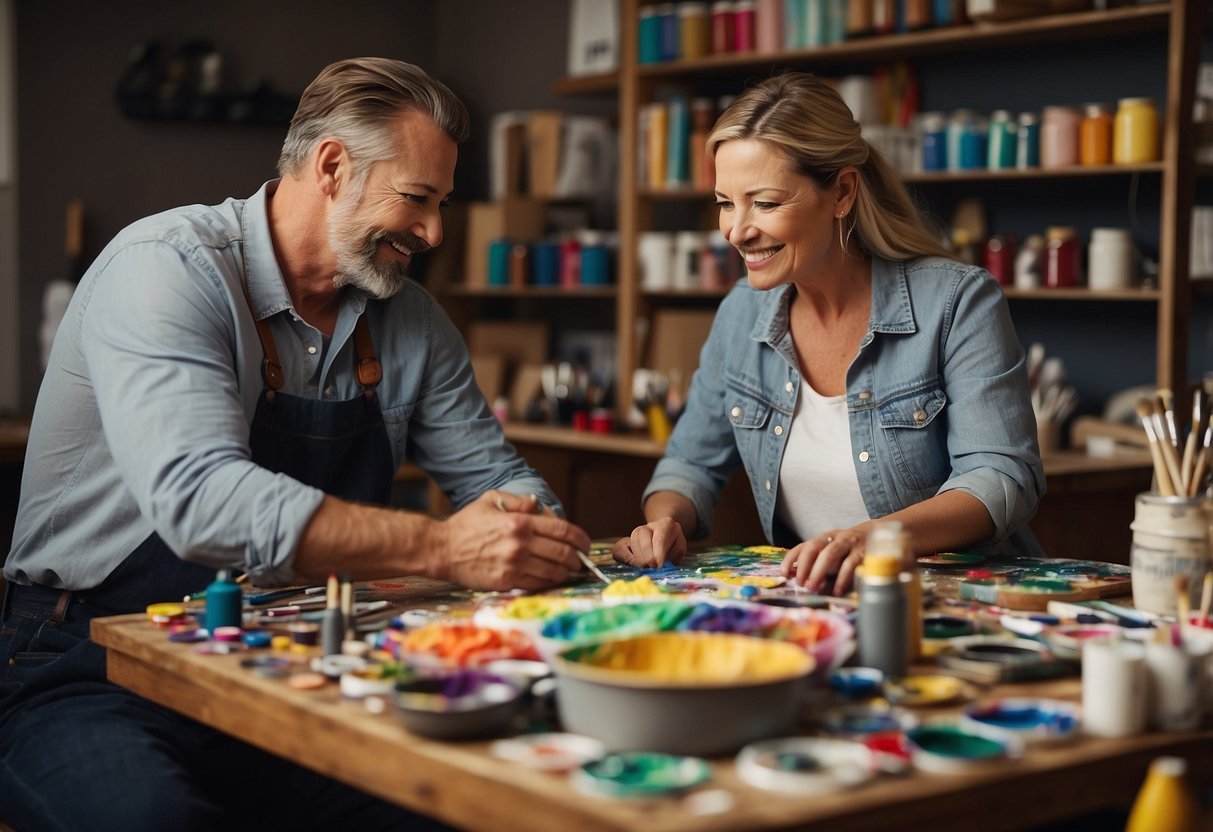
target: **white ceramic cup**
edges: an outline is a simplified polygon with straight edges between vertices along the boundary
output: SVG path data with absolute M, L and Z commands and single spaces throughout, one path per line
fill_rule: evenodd
M 1147 677 L 1144 646 L 1134 642 L 1091 639 L 1084 643 L 1082 650 L 1082 721 L 1084 731 L 1090 735 L 1105 737 L 1127 737 L 1144 731 L 1146 721 Z
M 1189 731 L 1197 728 L 1203 715 L 1203 693 L 1208 655 L 1208 647 L 1201 644 L 1178 646 L 1168 643 L 1146 643 L 1145 648 L 1145 663 L 1147 668 L 1149 721 L 1152 727 L 1165 731 Z

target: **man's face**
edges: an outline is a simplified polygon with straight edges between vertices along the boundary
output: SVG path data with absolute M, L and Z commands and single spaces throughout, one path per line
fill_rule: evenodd
M 336 259 L 334 282 L 337 286 L 354 285 L 377 298 L 388 298 L 401 288 L 412 255 L 438 245 L 443 237 L 440 209 L 452 190 L 457 153 L 456 143 L 426 116 L 413 110 L 400 116 L 395 129 L 399 152 L 391 159 L 373 163 L 359 181 L 347 182 L 329 216 L 329 240 Z

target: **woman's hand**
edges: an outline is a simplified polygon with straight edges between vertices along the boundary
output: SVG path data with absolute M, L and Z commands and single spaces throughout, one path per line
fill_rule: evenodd
M 618 562 L 641 568 L 657 568 L 668 561 L 677 565 L 681 563 L 687 551 L 687 543 L 681 524 L 669 517 L 654 520 L 647 524 L 634 529 L 630 537 L 620 539 L 612 548 L 612 555 Z
M 867 530 L 859 525 L 845 529 L 834 529 L 789 549 L 781 565 L 780 572 L 785 577 L 815 593 L 821 594 L 828 589 L 829 594 L 842 595 L 850 589 L 856 567 L 862 562 L 867 535 Z

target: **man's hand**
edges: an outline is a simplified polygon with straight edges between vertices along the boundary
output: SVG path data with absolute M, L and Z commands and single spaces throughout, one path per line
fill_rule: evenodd
M 494 590 L 522 589 L 541 590 L 560 583 L 582 568 L 576 550 L 589 551 L 590 538 L 583 530 L 542 507 L 534 496 L 524 497 L 501 491 L 489 491 L 439 524 L 439 556 L 442 560 L 436 566 L 436 574 L 470 588 Z

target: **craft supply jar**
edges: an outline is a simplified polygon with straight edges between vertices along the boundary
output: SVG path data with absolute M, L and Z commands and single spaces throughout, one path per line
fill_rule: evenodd
M 735 0 L 733 7 L 733 51 L 739 53 L 751 52 L 755 50 L 756 44 L 756 8 L 754 0 Z
M 711 52 L 715 54 L 724 54 L 732 51 L 734 44 L 734 10 L 733 3 L 728 0 L 719 0 L 711 5 Z
M 1131 527 L 1133 534 L 1130 556 L 1132 593 L 1135 608 L 1152 614 L 1172 616 L 1177 614 L 1177 577 L 1187 576 L 1189 606 L 1196 609 L 1199 605 L 1203 576 L 1211 566 L 1208 541 L 1208 528 L 1212 507 L 1208 499 L 1164 496 L 1152 493 L 1142 493 L 1136 497 L 1134 518 Z
M 784 13 L 782 0 L 757 0 L 755 13 L 756 43 L 756 49 L 761 54 L 769 54 L 782 51 L 784 47 L 784 33 L 783 29 Z
M 922 113 L 919 118 L 920 140 L 922 150 L 921 167 L 923 171 L 941 171 L 947 169 L 947 126 L 943 114 L 936 112 Z
M 1044 107 L 1041 130 L 1041 144 L 1040 151 L 1041 167 L 1048 169 L 1061 168 L 1076 165 L 1079 159 L 1078 150 L 1079 129 L 1081 117 L 1076 109 L 1061 106 Z
M 1103 165 L 1110 164 L 1112 160 L 1113 115 L 1109 106 L 1102 104 L 1089 104 L 1084 107 L 1085 112 L 1080 125 L 1079 162 L 1083 165 Z
M 1155 103 L 1152 98 L 1124 98 L 1119 101 L 1114 123 L 1113 148 L 1113 161 L 1117 164 L 1137 164 L 1158 160 L 1159 118 Z
M 681 59 L 698 59 L 708 54 L 710 46 L 710 31 L 708 5 L 704 2 L 684 2 L 678 6 L 680 33 Z
M 1088 287 L 1093 290 L 1112 290 L 1129 288 L 1133 283 L 1134 261 L 1134 252 L 1132 240 L 1128 229 L 1106 228 L 1096 228 L 1092 230 L 1091 241 L 1088 247 Z
M 1044 262 L 1044 286 L 1048 288 L 1065 288 L 1079 285 L 1079 249 L 1074 227 L 1049 227 L 1046 232 L 1046 238 Z
M 998 110 L 992 113 L 989 125 L 988 138 L 987 168 L 991 170 L 1006 170 L 1016 167 L 1017 143 L 1017 123 L 1008 110 Z
M 1018 118 L 1016 144 L 1016 169 L 1028 169 L 1040 167 L 1040 125 L 1036 113 L 1026 112 L 1020 114 Z
M 661 42 L 662 32 L 662 23 L 656 6 L 652 5 L 641 6 L 639 11 L 638 32 L 638 62 L 643 64 L 660 62 L 662 58 Z

